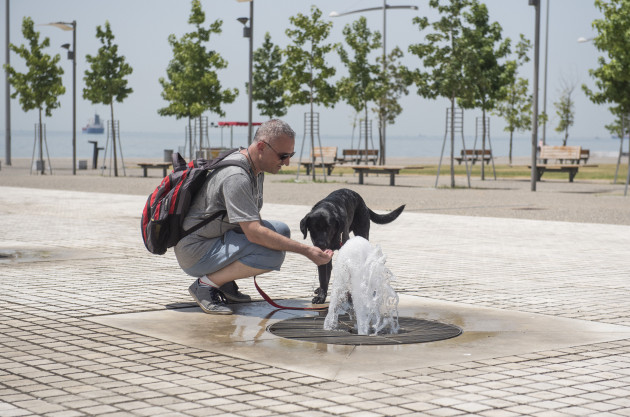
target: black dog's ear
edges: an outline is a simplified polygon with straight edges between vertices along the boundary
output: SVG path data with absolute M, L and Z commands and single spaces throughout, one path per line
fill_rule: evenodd
M 306 215 L 300 222 L 300 229 L 303 234 L 303 238 L 306 239 L 308 231 L 306 223 L 307 219 L 309 216 L 310 215 Z

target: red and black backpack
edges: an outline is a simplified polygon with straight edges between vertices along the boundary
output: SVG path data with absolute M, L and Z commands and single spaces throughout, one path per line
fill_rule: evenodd
M 148 251 L 154 254 L 162 255 L 171 247 L 175 246 L 179 240 L 202 227 L 225 213 L 225 211 L 219 211 L 187 230 L 183 230 L 183 222 L 195 194 L 202 186 L 210 173 L 226 166 L 240 166 L 251 176 L 249 166 L 240 160 L 224 160 L 225 157 L 237 151 L 239 149 L 232 149 L 223 152 L 212 160 L 200 159 L 194 160 L 187 163 L 179 153 L 173 153 L 173 172 L 164 178 L 160 184 L 148 198 L 142 214 L 141 227 L 143 241 Z

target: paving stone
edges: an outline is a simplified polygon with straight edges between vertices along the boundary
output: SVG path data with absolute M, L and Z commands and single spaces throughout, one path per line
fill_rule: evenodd
M 26 189 L 11 189 L 12 199 L 0 192 L 0 217 L 8 227 L 0 247 L 42 245 L 68 253 L 90 251 L 86 259 L 60 259 L 39 263 L 3 264 L 0 289 L 0 415 L 48 415 L 57 417 L 80 415 L 225 415 L 262 416 L 284 414 L 306 416 L 342 415 L 370 417 L 376 415 L 472 415 L 508 417 L 515 415 L 630 415 L 630 339 L 465 361 L 426 368 L 420 363 L 409 369 L 335 381 L 269 366 L 233 356 L 230 351 L 210 352 L 90 322 L 95 315 L 148 311 L 168 305 L 190 306 L 191 302 L 185 292 L 190 279 L 178 270 L 172 252 L 162 257 L 149 256 L 137 241 L 137 216 L 146 196 L 115 196 L 116 210 L 111 210 L 112 195 L 70 192 L 71 203 L 62 205 L 56 191 L 43 191 L 36 197 Z M 388 264 L 397 266 L 396 286 L 411 295 L 506 310 L 630 326 L 630 266 L 627 262 L 628 226 L 544 222 L 554 239 L 570 239 L 572 248 L 558 248 L 553 240 L 534 232 L 541 223 L 514 219 L 480 218 L 409 213 L 412 222 L 388 225 L 386 233 L 374 228 L 376 239 L 388 249 Z M 276 274 L 270 296 L 304 297 L 304 284 L 295 281 L 295 270 L 311 276 L 297 255 L 287 254 L 287 269 Z M 276 205 L 271 208 L 299 222 L 302 207 Z M 408 244 L 419 231 L 426 235 L 440 235 L 442 241 L 424 242 L 420 248 Z M 153 280 L 150 299 L 144 296 L 147 275 Z M 489 236 L 465 232 L 470 229 L 485 230 Z M 255 294 L 252 283 L 244 283 L 244 291 Z M 34 236 L 28 230 L 46 230 L 45 236 Z M 29 212 L 23 212 L 17 202 L 29 205 Z M 33 288 L 46 290 L 33 297 Z M 418 265 L 417 258 L 433 260 Z M 86 294 L 86 286 L 96 290 Z

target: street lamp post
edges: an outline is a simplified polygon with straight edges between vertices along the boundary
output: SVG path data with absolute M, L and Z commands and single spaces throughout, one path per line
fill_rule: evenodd
M 5 115 L 6 119 L 5 130 L 5 162 L 8 166 L 12 165 L 11 160 L 11 122 L 10 107 L 11 103 L 10 98 L 10 90 L 9 75 L 8 71 L 5 71 Z M 9 46 L 10 42 L 9 17 L 9 0 L 5 0 L 6 9 L 5 14 L 6 45 L 5 54 L 5 63 L 8 67 L 10 63 L 10 51 Z
M 539 48 L 540 38 L 539 34 L 540 30 L 540 0 L 528 0 L 530 5 L 535 6 L 535 36 L 534 59 L 533 95 L 532 136 L 531 165 L 531 191 L 536 191 L 537 173 L 536 161 L 537 153 L 538 121 L 538 93 L 539 59 Z
M 250 2 L 249 18 L 250 19 L 243 17 L 236 19 L 244 25 L 243 32 L 243 37 L 249 38 L 249 54 L 248 77 L 248 145 L 252 143 L 252 132 L 253 128 L 252 121 L 252 88 L 253 72 L 252 68 L 253 54 L 253 41 L 254 7 L 254 0 L 237 0 L 240 2 Z M 249 20 L 249 26 L 246 25 Z
M 70 49 L 70 45 L 66 43 L 61 46 L 68 51 L 67 55 L 68 59 L 72 60 L 73 64 L 72 86 L 73 92 L 72 127 L 72 169 L 73 175 L 76 175 L 77 164 L 76 157 L 76 19 L 71 22 L 61 22 L 49 23 L 47 25 L 56 27 L 65 31 L 73 31 L 72 51 Z
M 546 145 L 546 131 L 547 109 L 547 78 L 548 56 L 548 49 L 549 27 L 549 8 L 550 0 L 546 0 L 546 22 L 545 45 L 545 52 L 544 75 L 543 100 L 543 112 L 545 116 L 543 121 L 542 132 L 542 145 Z
M 384 75 L 387 69 L 386 60 L 386 13 L 387 9 L 407 9 L 418 10 L 418 7 L 414 5 L 407 5 L 393 6 L 387 5 L 386 0 L 383 0 L 383 7 L 375 7 L 356 10 L 340 13 L 334 11 L 330 12 L 329 17 L 339 17 L 350 14 L 370 11 L 381 10 L 383 11 L 383 40 L 382 63 L 382 70 Z M 385 163 L 386 126 L 387 122 L 386 115 L 382 115 L 382 124 L 381 128 L 382 136 L 382 142 L 380 145 L 380 160 L 384 165 Z M 365 122 L 367 127 L 367 119 Z M 367 134 L 366 139 L 367 141 Z

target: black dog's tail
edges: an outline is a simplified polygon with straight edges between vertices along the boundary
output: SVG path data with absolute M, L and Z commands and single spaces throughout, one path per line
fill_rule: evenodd
M 385 224 L 389 223 L 393 221 L 401 214 L 405 207 L 404 204 L 393 211 L 389 213 L 382 215 L 378 214 L 374 212 L 370 209 L 368 209 L 370 214 L 370 220 L 378 224 Z

